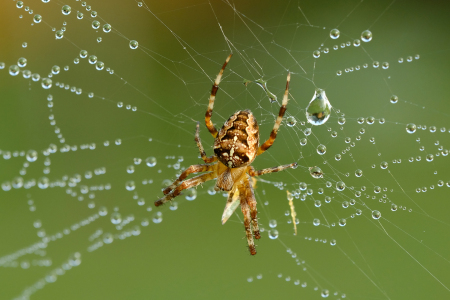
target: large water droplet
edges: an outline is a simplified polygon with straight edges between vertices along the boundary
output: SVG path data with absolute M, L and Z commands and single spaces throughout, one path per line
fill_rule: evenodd
M 326 95 L 324 90 L 320 89 L 316 89 L 315 93 L 312 99 L 308 105 L 306 109 L 306 116 L 308 122 L 314 125 L 321 125 L 325 123 L 329 119 L 331 112 L 331 105 Z

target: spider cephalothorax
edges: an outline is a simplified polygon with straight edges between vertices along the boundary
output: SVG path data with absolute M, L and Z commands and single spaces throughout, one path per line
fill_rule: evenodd
M 259 147 L 259 128 L 256 120 L 250 110 L 238 111 L 229 118 L 218 132 L 211 120 L 215 98 L 223 72 L 232 55 L 230 54 L 223 65 L 213 85 L 208 107 L 205 116 L 205 122 L 208 129 L 214 138 L 214 155 L 208 158 L 201 143 L 199 132 L 199 122 L 197 125 L 195 137 L 202 159 L 207 164 L 191 165 L 174 182 L 162 192 L 166 195 L 155 202 L 156 207 L 163 204 L 179 195 L 182 190 L 194 187 L 204 182 L 217 178 L 215 189 L 228 192 L 228 198 L 222 218 L 222 224 L 224 224 L 240 204 L 244 219 L 244 224 L 250 252 L 253 256 L 256 252 L 253 237 L 259 239 L 260 235 L 257 217 L 256 200 L 254 195 L 251 177 L 279 171 L 289 168 L 296 168 L 296 163 L 255 171 L 251 164 L 257 156 L 265 152 L 274 142 L 288 102 L 288 94 L 290 78 L 290 73 L 287 77 L 286 88 L 278 116 L 268 140 Z M 190 173 L 208 172 L 185 180 Z

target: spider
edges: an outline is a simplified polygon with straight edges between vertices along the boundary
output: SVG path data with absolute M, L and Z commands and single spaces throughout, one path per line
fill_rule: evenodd
M 260 239 L 260 233 L 258 225 L 256 202 L 251 177 L 281 171 L 285 169 L 298 167 L 296 163 L 269 168 L 256 171 L 251 165 L 255 158 L 271 147 L 274 142 L 285 112 L 288 101 L 290 74 L 288 72 L 286 87 L 279 113 L 269 138 L 259 147 L 259 128 L 255 118 L 250 110 L 242 110 L 235 113 L 227 120 L 218 132 L 211 120 L 211 118 L 215 99 L 223 73 L 232 55 L 230 54 L 223 65 L 213 84 L 205 117 L 206 126 L 214 138 L 214 155 L 207 157 L 201 142 L 199 134 L 199 121 L 196 126 L 195 140 L 199 149 L 201 157 L 206 164 L 198 164 L 189 166 L 170 186 L 163 190 L 164 196 L 155 202 L 155 206 L 159 206 L 180 195 L 181 191 L 190 188 L 195 187 L 204 182 L 217 178 L 214 190 L 228 192 L 228 198 L 222 218 L 222 224 L 224 224 L 240 204 L 244 219 L 244 223 L 249 250 L 252 256 L 257 254 L 253 238 Z M 207 173 L 185 180 L 192 173 L 207 172 Z

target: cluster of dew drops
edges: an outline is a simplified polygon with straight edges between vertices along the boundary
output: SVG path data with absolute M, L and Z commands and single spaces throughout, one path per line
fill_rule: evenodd
M 372 41 L 373 35 L 370 30 L 364 30 L 361 34 L 360 39 L 354 39 L 352 43 L 351 41 L 344 42 L 339 45 L 334 45 L 332 50 L 337 50 L 340 48 L 344 48 L 352 46 L 357 47 L 361 46 L 361 41 L 365 43 Z M 323 43 L 318 50 L 313 51 L 313 58 L 319 58 L 322 53 L 326 54 L 329 53 L 330 49 L 326 47 L 322 49 Z M 383 62 L 373 61 L 372 66 L 376 69 L 380 67 L 385 70 L 389 68 L 389 62 Z M 337 28 L 330 30 L 330 38 L 334 40 L 338 39 L 340 36 L 340 32 Z M 345 73 L 349 73 L 351 72 L 360 70 L 361 66 L 359 65 L 354 67 L 350 67 L 345 69 Z M 406 61 L 411 62 L 420 58 L 420 54 L 416 54 L 413 59 L 413 56 L 407 56 Z M 338 70 L 336 73 L 337 76 L 341 76 L 343 74 L 342 70 Z M 403 63 L 404 61 L 403 57 L 398 58 L 398 63 Z M 368 68 L 369 64 L 365 63 L 361 67 L 365 69 Z
M 29 70 L 23 70 L 22 74 L 25 79 L 31 79 L 36 82 L 41 81 L 42 88 L 49 89 L 52 87 L 52 82 L 51 77 L 60 73 L 61 68 L 58 65 L 53 66 L 49 75 L 45 78 L 41 78 L 41 75 L 37 73 L 33 73 Z M 110 24 L 106 23 L 101 26 L 101 22 L 95 19 L 98 15 L 96 11 L 92 10 L 90 5 L 87 5 L 84 1 L 80 4 L 88 11 L 90 11 L 90 17 L 94 18 L 92 22 L 92 28 L 96 30 L 102 27 L 103 32 L 107 33 L 111 32 L 113 28 Z M 27 64 L 27 59 L 23 57 L 18 59 L 17 63 L 9 66 L 9 74 L 16 77 Z M 94 64 L 97 70 L 101 70 L 105 69 L 105 64 L 101 61 L 99 61 L 95 55 L 91 55 L 88 60 L 90 64 Z M 58 31 L 55 27 L 51 29 L 55 32 L 55 38 L 58 40 L 63 39 L 67 24 L 65 21 L 62 26 Z M 29 7 L 24 5 L 23 1 L 18 1 L 15 6 L 20 9 L 24 8 L 24 10 L 29 12 L 29 14 L 33 14 L 33 10 Z M 70 15 L 72 11 L 71 5 L 63 5 L 61 9 L 62 14 L 66 16 Z M 32 25 L 42 23 L 43 17 L 39 14 L 34 14 Z M 80 52 L 80 58 L 77 57 L 74 60 L 74 64 L 78 64 L 81 58 L 85 58 L 89 55 L 85 49 Z M 138 42 L 135 40 L 129 40 L 129 47 L 132 49 L 138 49 Z M 84 17 L 83 12 L 77 11 L 77 19 L 81 21 Z M 107 73 L 114 74 L 114 69 L 106 68 Z M 0 69 L 5 69 L 5 63 L 0 61 Z M 25 48 L 28 46 L 26 42 L 22 42 L 22 47 Z M 96 42 L 101 42 L 103 37 L 98 37 Z M 58 83 L 57 86 L 67 88 L 67 86 L 63 84 L 62 85 Z M 69 70 L 69 66 L 65 66 L 63 70 L 67 71 Z M 81 94 L 81 89 L 76 89 L 77 94 Z M 41 0 L 45 3 L 49 3 L 51 0 Z M 21 14 L 19 18 L 23 18 Z M 141 7 L 142 3 L 138 6 Z

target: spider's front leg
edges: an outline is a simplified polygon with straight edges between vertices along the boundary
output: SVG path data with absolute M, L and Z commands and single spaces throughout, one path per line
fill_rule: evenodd
M 258 156 L 265 152 L 265 151 L 271 147 L 275 140 L 280 126 L 284 115 L 285 113 L 288 102 L 289 87 L 290 79 L 290 72 L 289 74 L 288 72 L 285 92 L 282 100 L 282 104 L 279 111 L 279 114 L 276 120 L 273 128 L 270 134 L 270 136 L 259 148 L 257 154 Z
M 199 149 L 201 157 L 205 163 L 211 163 L 217 160 L 217 158 L 215 155 L 208 157 L 207 157 L 203 147 L 201 141 L 199 134 L 199 122 L 197 121 L 196 129 L 195 140 Z
M 198 186 L 200 184 L 209 180 L 213 180 L 216 176 L 214 172 L 204 174 L 194 177 L 183 182 L 175 188 L 172 192 L 168 194 L 156 201 L 154 202 L 155 206 L 159 206 L 169 201 L 179 195 L 181 192 L 183 190 Z
M 290 164 L 274 167 L 268 168 L 256 171 L 255 170 L 251 165 L 248 170 L 248 174 L 253 177 L 254 176 L 259 176 L 270 173 L 277 172 L 284 170 L 288 168 L 292 168 L 294 169 L 299 165 L 296 163 L 292 163 Z
M 178 179 L 174 181 L 171 185 L 166 188 L 163 192 L 165 195 L 169 193 L 178 186 L 179 183 L 185 179 L 189 175 L 195 173 L 211 171 L 214 169 L 214 165 L 210 165 L 201 164 L 197 165 L 192 165 L 187 168 L 178 178 Z
M 228 63 L 231 58 L 232 54 L 230 54 L 227 58 L 220 71 L 216 78 L 212 87 L 211 93 L 207 110 L 205 114 L 205 123 L 208 129 L 215 139 L 218 133 L 218 132 L 211 120 L 216 94 L 219 88 L 219 84 L 221 80 L 224 71 Z

